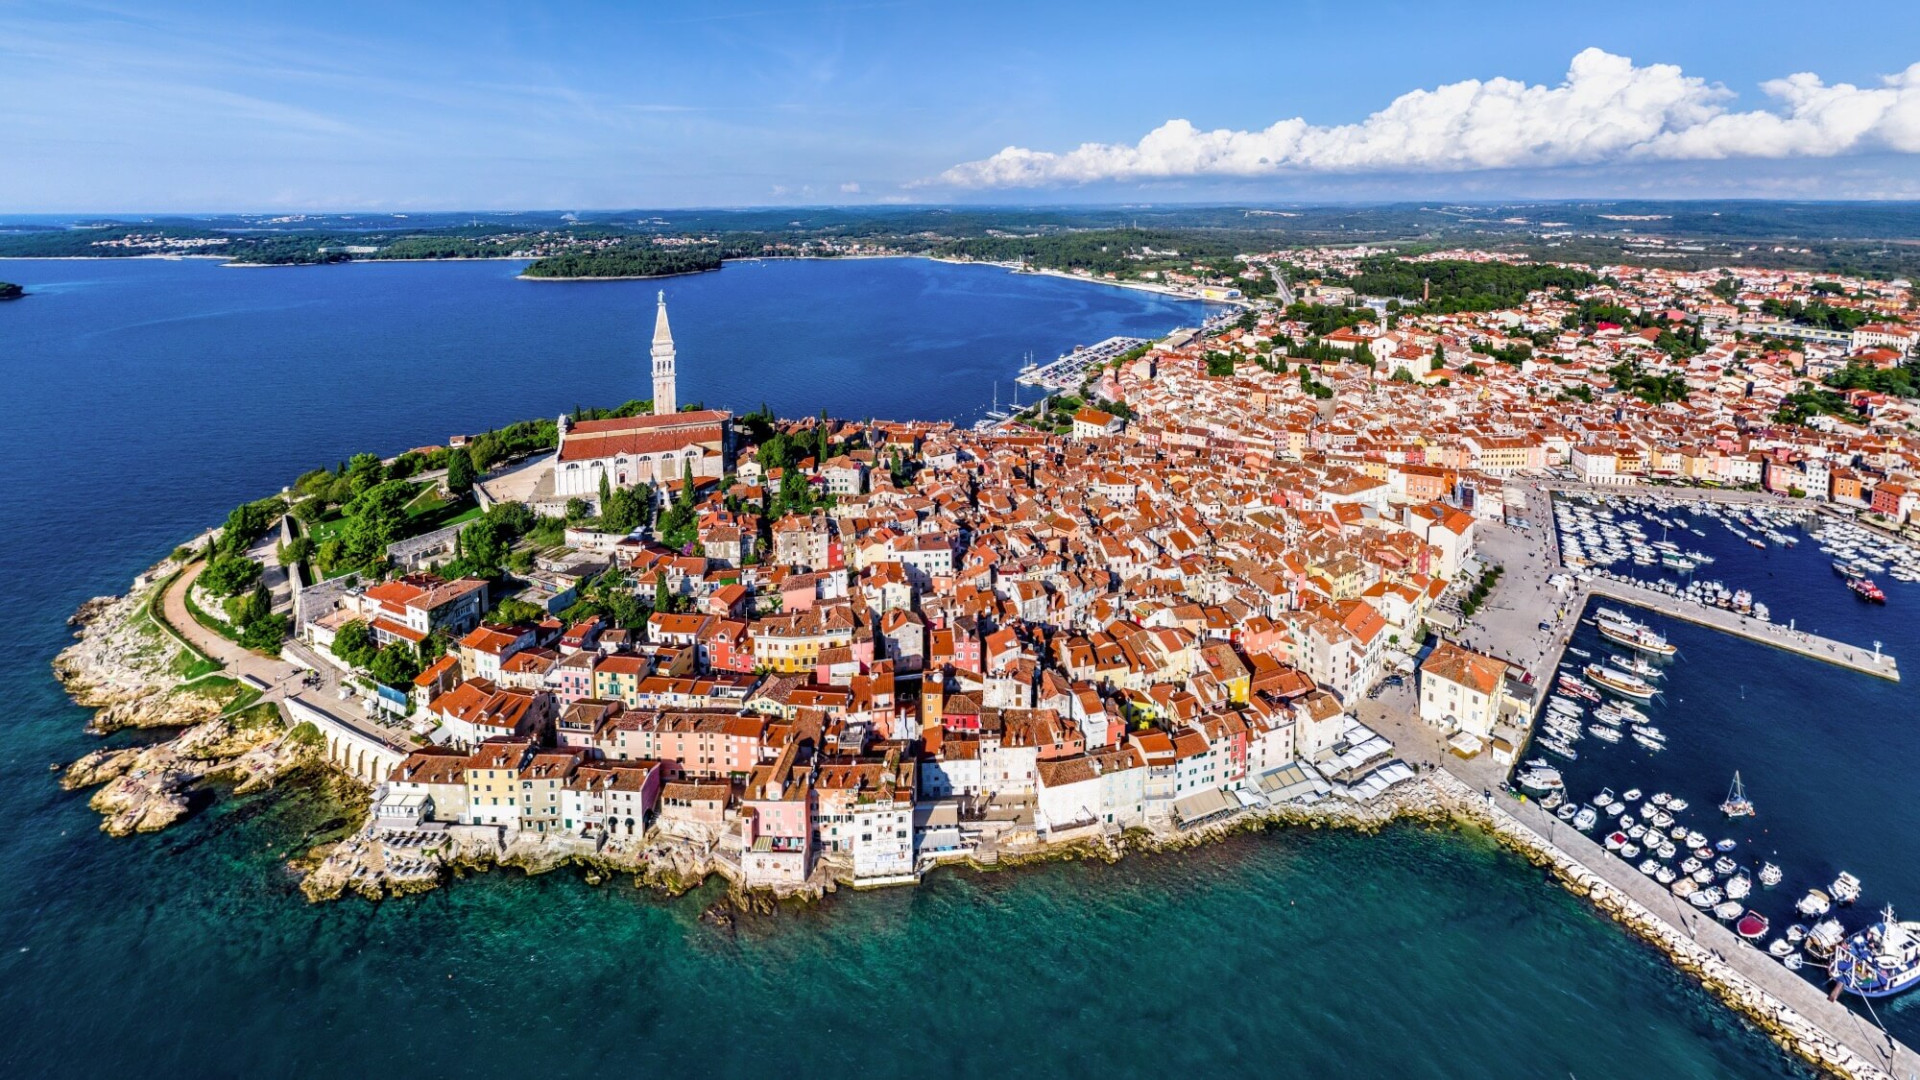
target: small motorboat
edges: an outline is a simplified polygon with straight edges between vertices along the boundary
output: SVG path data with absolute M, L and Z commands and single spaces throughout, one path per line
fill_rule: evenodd
M 1718 920 L 1725 921 L 1731 921 L 1741 915 L 1742 907 L 1739 903 L 1731 900 L 1724 900 L 1714 906 L 1713 913 Z
M 1594 827 L 1598 819 L 1598 815 L 1592 806 L 1581 806 L 1577 812 L 1572 822 L 1575 828 L 1581 831 L 1585 831 Z
M 1712 876 L 1711 869 L 1703 866 L 1691 873 L 1690 877 L 1699 884 L 1704 885 L 1712 881 Z
M 1718 841 L 1714 846 L 1716 850 L 1723 853 L 1730 852 L 1736 848 L 1737 842 L 1729 838 Z
M 1716 888 L 1709 886 L 1696 891 L 1687 897 L 1688 902 L 1697 908 L 1704 910 L 1712 907 L 1723 900 L 1723 894 Z
M 1690 874 L 1701 868 L 1701 863 L 1699 859 L 1695 857 L 1690 856 L 1681 863 L 1680 869 L 1684 872 Z
M 1784 967 L 1790 971 L 1799 971 L 1804 965 L 1804 961 L 1798 953 L 1791 953 L 1781 960 Z
M 1796 905 L 1796 909 L 1801 914 L 1810 918 L 1816 918 L 1826 914 L 1831 908 L 1831 897 L 1825 892 L 1818 889 L 1811 889 Z
M 1843 871 L 1833 882 L 1829 890 L 1830 896 L 1835 903 L 1844 906 L 1852 904 L 1859 897 L 1861 890 L 1861 883 L 1857 877 Z
M 1678 850 L 1676 846 L 1669 842 L 1662 841 L 1657 850 L 1659 857 L 1664 860 L 1673 858 Z
M 1730 899 L 1743 899 L 1752 892 L 1752 880 L 1744 873 L 1740 873 L 1729 879 L 1725 885 L 1725 891 Z
M 1621 797 L 1624 801 L 1631 802 L 1639 800 L 1642 796 L 1640 789 L 1632 788 L 1624 792 Z
M 1617 852 L 1626 844 L 1628 839 L 1624 833 L 1616 831 L 1607 836 L 1604 841 L 1605 846 L 1608 850 Z
M 1809 929 L 1806 924 L 1797 923 L 1790 926 L 1786 932 L 1786 937 L 1789 942 L 1797 945 L 1806 937 Z
M 1714 872 L 1720 876 L 1729 876 L 1735 872 L 1737 865 L 1729 857 L 1722 855 L 1713 864 Z
M 1779 884 L 1783 878 L 1783 872 L 1778 866 L 1770 862 L 1765 862 L 1759 872 L 1758 879 L 1763 887 L 1770 888 Z
M 1574 817 L 1578 810 L 1577 804 L 1564 803 L 1554 810 L 1557 817 L 1563 821 L 1570 821 Z
M 1675 797 L 1671 799 L 1667 805 L 1667 809 L 1675 813 L 1683 812 L 1690 805 L 1683 799 Z
M 1671 887 L 1672 893 L 1679 898 L 1686 899 L 1698 891 L 1699 885 L 1690 879 L 1683 877 L 1674 882 Z
M 1766 917 L 1755 911 L 1748 910 L 1735 925 L 1735 930 L 1741 937 L 1751 941 L 1765 937 L 1768 932 L 1770 925 Z
M 1655 872 L 1654 876 L 1659 883 L 1663 885 L 1671 885 L 1678 876 L 1672 868 L 1663 865 Z
M 1630 860 L 1639 856 L 1642 849 L 1630 839 L 1620 847 L 1619 852 L 1620 856 L 1624 859 Z
M 1683 840 L 1688 831 L 1684 825 L 1679 824 L 1675 824 L 1669 832 L 1668 835 L 1677 841 Z
M 1705 835 L 1695 831 L 1688 831 L 1686 835 L 1687 846 L 1691 849 L 1699 849 L 1707 846 L 1707 839 Z
M 1637 869 L 1645 875 L 1652 876 L 1657 872 L 1660 867 L 1659 861 L 1655 858 L 1650 857 L 1639 863 Z
M 1793 943 L 1781 937 L 1768 944 L 1767 953 L 1776 958 L 1783 958 L 1794 950 Z

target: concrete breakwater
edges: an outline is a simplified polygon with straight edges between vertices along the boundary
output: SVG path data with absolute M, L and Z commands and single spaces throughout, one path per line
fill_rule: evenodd
M 1822 1070 L 1854 1080 L 1889 1080 L 1911 1076 L 1920 1066 L 1920 1055 L 1840 1004 L 1828 1001 L 1817 989 L 1706 916 L 1694 917 L 1679 907 L 1665 890 L 1569 829 L 1558 844 L 1521 818 L 1538 817 L 1543 827 L 1555 832 L 1551 819 L 1532 804 L 1509 806 L 1483 797 L 1445 771 L 1427 777 L 1459 811 L 1462 819 L 1474 822 L 1536 864 L 1549 868 L 1563 885 L 1666 954 L 1675 966 L 1700 981 L 1723 1002 L 1758 1026 L 1785 1049 Z M 1670 920 L 1659 909 L 1674 907 L 1679 918 Z M 1583 846 L 1593 850 L 1578 857 L 1567 849 Z
M 1896 660 L 1892 656 L 1725 610 L 1678 599 L 1653 589 L 1615 579 L 1592 580 L 1584 587 L 1590 595 L 1607 597 L 1774 647 L 1891 681 L 1900 681 Z

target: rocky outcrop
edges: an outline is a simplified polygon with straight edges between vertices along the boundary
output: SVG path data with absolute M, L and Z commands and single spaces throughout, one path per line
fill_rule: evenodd
M 287 739 L 276 709 L 266 705 L 236 713 L 211 715 L 171 740 L 137 748 L 96 750 L 70 765 L 62 778 L 62 786 L 72 789 L 104 784 L 89 805 L 104 816 L 102 829 L 114 835 L 156 831 L 185 816 L 191 806 L 187 793 L 196 783 L 215 778 L 234 779 L 243 791 L 261 788 L 303 764 L 311 755 L 310 749 Z
M 71 697 L 82 706 L 112 708 L 169 689 L 178 681 L 171 665 L 184 648 L 147 615 L 149 602 L 157 602 L 160 585 L 148 585 L 118 597 L 97 597 L 85 602 L 68 622 L 76 627 L 76 642 L 61 652 L 53 662 L 54 671 Z M 142 579 L 168 572 L 171 564 L 162 564 Z

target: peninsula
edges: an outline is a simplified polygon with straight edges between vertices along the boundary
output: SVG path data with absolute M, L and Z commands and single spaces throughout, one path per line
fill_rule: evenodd
M 1794 1049 L 1836 1072 L 1875 1077 L 1881 1067 L 1828 1010 L 1673 929 L 1612 867 L 1493 792 L 1536 738 L 1536 711 L 1558 655 L 1537 640 L 1564 617 L 1544 569 L 1563 565 L 1538 504 L 1550 486 L 1579 491 L 1714 489 L 1733 501 L 1816 509 L 1898 538 L 1916 516 L 1915 293 L 1903 283 L 1790 270 L 1553 264 L 1468 249 L 1408 253 L 1356 245 L 1275 249 L 1235 261 L 1281 299 L 1082 365 L 1027 413 L 978 425 L 782 418 L 678 405 L 676 345 L 663 295 L 634 378 L 651 397 L 315 469 L 178 548 L 122 596 L 90 604 L 58 671 L 101 729 L 184 726 L 176 739 L 97 751 L 66 770 L 117 832 L 152 831 L 189 814 L 189 793 L 212 778 L 257 788 L 321 767 L 366 808 L 354 831 L 300 861 L 310 899 L 417 892 L 475 867 L 583 865 L 677 890 L 716 873 L 751 900 L 912 883 L 946 862 L 984 865 L 1182 844 L 1270 822 L 1375 826 L 1401 816 L 1472 824 L 1529 853 L 1655 942 Z

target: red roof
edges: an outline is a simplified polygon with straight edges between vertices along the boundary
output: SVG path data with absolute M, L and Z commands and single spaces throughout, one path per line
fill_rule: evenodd
M 573 425 L 563 438 L 559 459 L 565 461 L 658 453 L 704 442 L 721 442 L 724 438 L 724 429 L 730 414 L 715 409 L 658 416 L 643 416 L 579 422 Z

